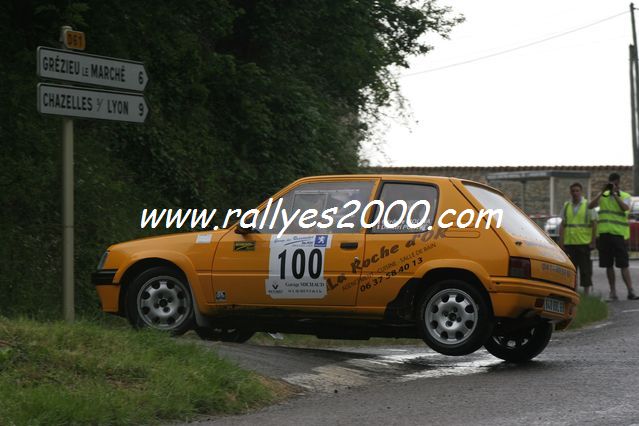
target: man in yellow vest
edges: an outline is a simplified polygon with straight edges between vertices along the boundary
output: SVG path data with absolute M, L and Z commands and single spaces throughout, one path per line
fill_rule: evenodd
M 630 208 L 631 195 L 619 189 L 620 175 L 613 172 L 609 177 L 609 182 L 600 193 L 595 196 L 588 206 L 590 209 L 600 205 L 597 229 L 599 236 L 599 266 L 605 268 L 610 288 L 610 294 L 609 301 L 618 300 L 615 285 L 615 274 L 613 266 L 613 261 L 616 266 L 621 269 L 621 274 L 628 291 L 628 300 L 634 300 L 639 299 L 634 293 L 629 272 L 628 248 L 626 242 L 629 238 L 630 232 L 628 221 L 628 212 Z
M 560 227 L 559 243 L 571 260 L 579 272 L 580 280 L 580 284 L 583 289 L 585 296 L 589 294 L 592 287 L 592 263 L 590 255 L 590 251 L 594 249 L 596 238 L 596 215 L 594 211 L 588 208 L 588 201 L 582 195 L 583 186 L 577 182 L 570 185 L 570 190 L 571 200 L 565 202 L 561 215 L 562 219 Z

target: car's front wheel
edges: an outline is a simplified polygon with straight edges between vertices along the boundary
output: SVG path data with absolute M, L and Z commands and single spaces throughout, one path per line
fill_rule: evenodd
M 194 313 L 192 296 L 186 279 L 182 274 L 172 268 L 164 267 L 154 267 L 143 272 L 134 279 L 128 289 L 126 299 L 128 319 L 133 326 L 137 328 L 147 327 L 170 332 L 175 335 L 180 335 L 192 328 Z
M 487 351 L 496 357 L 504 360 L 508 362 L 519 363 L 526 362 L 535 357 L 543 351 L 549 342 L 552 334 L 553 328 L 552 324 L 544 321 L 532 327 L 525 328 L 521 330 L 507 334 L 494 334 L 486 341 L 484 345 Z
M 461 280 L 446 280 L 437 283 L 430 287 L 422 297 L 419 312 L 419 325 L 423 340 L 434 350 L 442 354 L 457 356 L 469 354 L 480 348 L 491 333 L 493 327 L 492 314 L 486 296 L 475 286 Z

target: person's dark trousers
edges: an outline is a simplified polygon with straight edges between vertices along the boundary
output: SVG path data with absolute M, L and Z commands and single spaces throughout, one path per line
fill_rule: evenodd
M 590 254 L 590 249 L 589 245 L 565 245 L 565 251 L 579 272 L 580 278 L 580 283 L 581 287 L 588 287 L 592 286 L 592 264 Z

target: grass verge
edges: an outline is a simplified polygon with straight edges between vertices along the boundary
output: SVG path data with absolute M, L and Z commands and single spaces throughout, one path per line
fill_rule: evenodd
M 0 424 L 33 425 L 100 424 L 146 424 L 177 420 L 188 420 L 200 415 L 236 413 L 271 402 L 286 392 L 280 385 L 243 370 L 202 347 L 186 341 L 179 342 L 162 333 L 150 331 L 137 331 L 106 327 L 84 322 L 69 325 L 64 323 L 44 323 L 21 319 L 11 320 L 0 317 Z
M 581 298 L 577 310 L 576 315 L 568 329 L 574 329 L 582 327 L 588 324 L 606 319 L 608 316 L 608 305 L 597 296 L 587 296 L 580 294 Z

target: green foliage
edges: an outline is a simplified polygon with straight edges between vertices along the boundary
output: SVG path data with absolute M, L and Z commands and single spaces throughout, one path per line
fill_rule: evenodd
M 36 111 L 36 46 L 57 46 L 59 27 L 66 24 L 87 33 L 87 52 L 144 61 L 151 79 L 145 92 L 151 111 L 144 125 L 75 120 L 76 284 L 79 309 L 86 314 L 94 311 L 98 302 L 88 277 L 108 244 L 146 235 L 138 226 L 142 208 L 249 208 L 294 179 L 312 174 L 347 173 L 357 171 L 359 143 L 368 136 L 368 124 L 359 117 L 374 117 L 378 109 L 386 105 L 397 86 L 389 70 L 393 66 L 406 66 L 406 56 L 428 52 L 422 36 L 429 31 L 445 35 L 458 20 L 433 0 L 420 1 L 376 0 L 357 1 L 279 0 L 126 1 L 9 0 L 0 9 L 0 174 L 0 292 L 10 298 L 0 309 L 5 314 L 25 313 L 43 317 L 58 316 L 61 309 L 61 119 L 41 116 Z
M 73 325 L 62 323 L 40 323 L 21 319 L 11 320 L 0 318 L 0 424 L 33 425 L 104 424 L 155 424 L 172 420 L 188 420 L 199 414 L 237 413 L 273 401 L 282 390 L 280 386 L 270 385 L 251 373 L 242 370 L 203 347 L 186 341 L 178 342 L 164 334 L 147 330 L 138 332 L 120 328 L 106 328 L 97 324 L 79 322 Z

